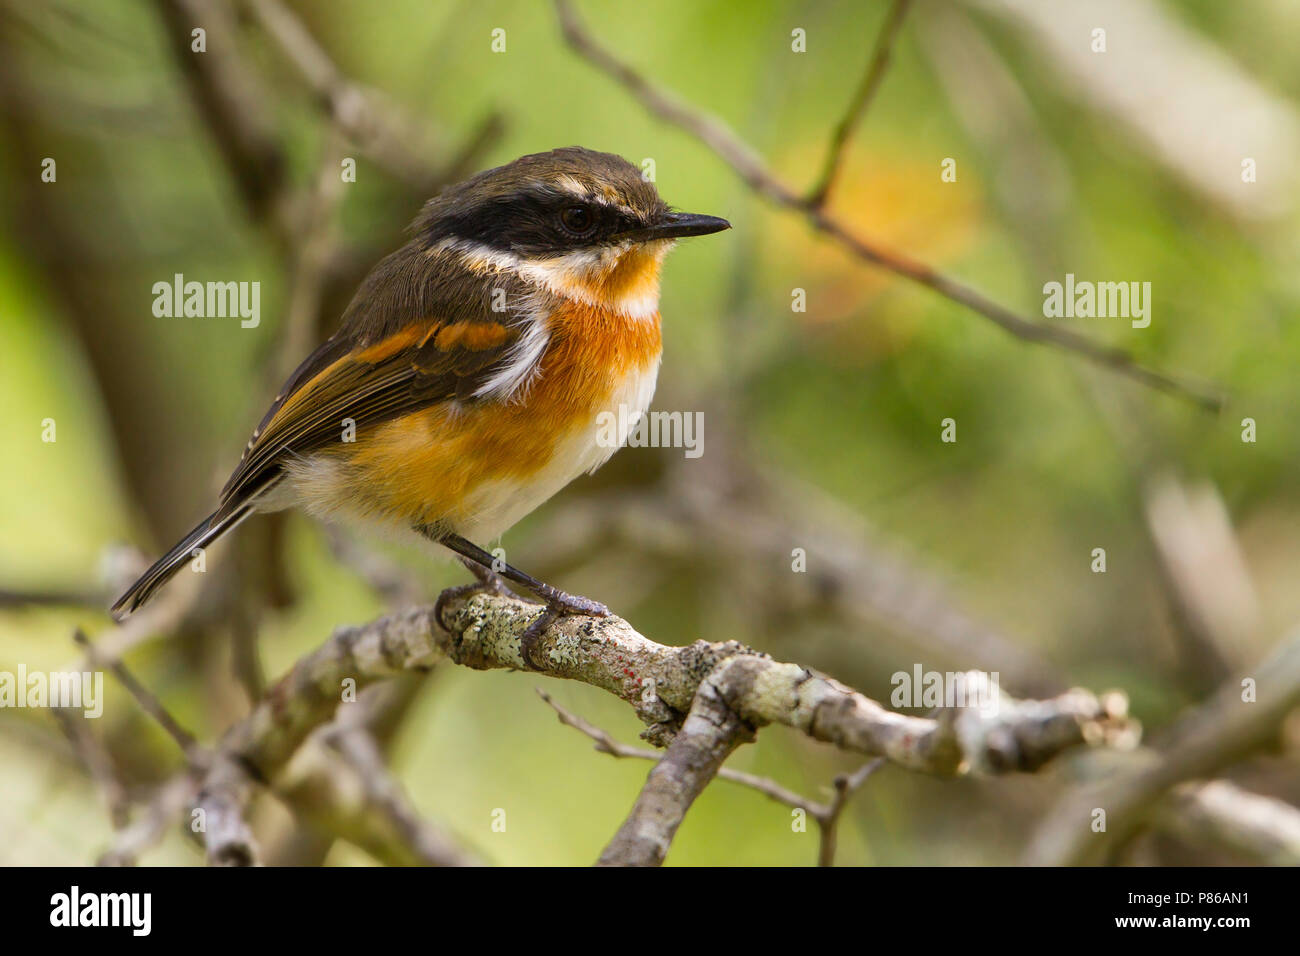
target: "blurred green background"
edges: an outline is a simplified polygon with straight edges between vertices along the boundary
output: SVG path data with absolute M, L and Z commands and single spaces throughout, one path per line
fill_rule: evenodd
M 886 699 L 895 670 L 998 669 L 1012 694 L 1119 687 L 1151 734 L 1233 671 L 1257 660 L 1300 615 L 1300 482 L 1297 168 L 1300 6 L 1287 1 L 1098 3 L 1090 9 L 1110 48 L 1095 55 L 1066 3 L 919 2 L 908 16 L 883 85 L 851 147 L 829 208 L 856 232 L 913 255 L 1038 321 L 1045 281 L 1150 281 L 1152 325 L 1134 330 L 1124 318 L 1062 320 L 1155 366 L 1223 387 L 1230 402 L 1217 416 L 1061 353 L 1020 343 L 974 312 L 854 259 L 795 215 L 766 205 L 707 147 L 657 119 L 563 44 L 552 7 L 538 2 L 298 2 L 289 5 L 340 69 L 429 132 L 429 168 L 441 171 L 493 114 L 500 122 L 464 172 L 571 143 L 655 162 L 659 191 L 677 208 L 727 216 L 734 231 L 680 247 L 666 264 L 662 304 L 667 349 L 654 408 L 705 411 L 704 457 L 686 461 L 676 449 L 627 449 L 505 536 L 513 562 L 570 591 L 600 598 L 651 638 L 671 644 L 735 638 Z M 0 449 L 1 670 L 57 670 L 74 662 L 73 627 L 108 640 L 107 601 L 129 544 L 152 557 L 202 516 L 276 387 L 294 260 L 240 191 L 178 65 L 170 3 L 0 0 L 0 212 Z M 393 767 L 416 805 L 491 863 L 588 864 L 629 810 L 648 766 L 597 754 L 535 697 L 536 676 L 444 667 L 424 682 L 390 741 Z M 578 8 L 595 36 L 687 102 L 721 117 L 800 190 L 812 182 L 886 12 L 883 2 L 584 2 Z M 231 649 L 250 639 L 271 680 L 343 625 L 382 614 L 386 602 L 337 559 L 322 528 L 295 515 L 253 522 L 214 556 L 231 612 L 144 642 L 126 657 L 133 670 L 202 741 L 213 740 L 249 706 Z M 842 822 L 840 863 L 1015 863 L 1036 820 L 1073 781 L 1067 760 L 1035 777 L 939 780 L 886 768 L 868 782 Z M 89 863 L 111 841 L 110 821 L 90 780 L 48 711 L 0 711 L 0 863 Z M 322 108 L 249 8 L 211 3 L 209 46 L 235 42 L 290 185 L 310 188 L 328 144 Z M 715 782 L 685 819 L 669 864 L 811 864 L 817 834 L 792 832 L 790 810 L 735 784 Z M 328 331 L 365 268 L 399 243 L 423 196 L 346 141 L 359 176 L 341 189 L 335 231 L 343 263 L 326 284 L 316 334 Z M 627 500 L 653 510 L 691 487 L 772 519 L 772 548 L 758 551 L 747 532 L 679 520 L 677 540 L 650 544 L 631 532 L 556 554 L 552 536 L 587 507 L 618 515 Z M 110 677 L 105 717 L 91 727 L 137 796 L 181 766 L 177 750 Z M 772 729 L 729 762 L 817 797 L 854 759 Z M 262 322 L 154 317 L 152 285 L 178 273 L 200 281 L 260 281 Z M 550 681 L 555 699 L 630 743 L 640 728 L 626 705 L 590 688 Z M 1300 789 L 1293 751 L 1238 767 L 1239 780 L 1295 803 Z M 403 565 L 429 598 L 465 575 L 443 559 L 367 542 Z M 954 646 L 923 634 L 927 610 L 974 621 L 996 640 Z M 1232 862 L 1154 833 L 1132 850 L 1131 861 Z M 273 861 L 368 863 L 369 855 L 328 838 Z M 143 862 L 197 863 L 202 853 L 174 831 Z M 842 549 L 859 543 L 861 567 L 897 566 L 903 583 L 861 582 Z M 267 797 L 257 817 L 268 833 L 291 829 Z M 788 553 L 806 548 L 810 573 L 792 575 Z M 1161 550 L 1171 522 L 1187 562 Z M 736 472 L 774 483 L 750 498 Z M 942 419 L 956 419 L 958 442 L 939 442 Z M 1258 181 L 1241 182 L 1243 157 L 1257 159 Z M 57 182 L 40 181 L 43 158 L 57 160 Z M 491 832 L 493 808 L 507 810 L 507 832 Z M 1096 547 L 1107 550 L 1106 574 L 1089 570 Z M 1244 417 L 1256 419 L 1258 442 L 1241 441 Z M 807 52 L 791 51 L 792 29 L 806 30 Z M 807 312 L 791 311 L 792 289 L 806 290 Z M 956 159 L 957 182 L 939 179 L 946 157 Z M 493 29 L 505 29 L 506 52 L 491 51 Z M 42 442 L 43 420 L 56 420 L 57 441 Z

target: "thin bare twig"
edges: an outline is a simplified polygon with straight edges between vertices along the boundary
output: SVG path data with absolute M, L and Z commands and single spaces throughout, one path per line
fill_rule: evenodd
M 597 751 L 622 759 L 640 759 L 658 762 L 663 756 L 663 751 L 623 744 L 607 732 L 563 707 L 541 688 L 535 688 L 539 697 L 553 709 L 561 723 L 577 730 L 592 740 Z M 794 808 L 804 809 L 815 815 L 815 811 L 822 808 L 820 804 L 780 785 L 770 779 L 724 767 L 716 774 L 719 778 L 751 788 L 775 801 Z
M 188 770 L 172 777 L 157 788 L 148 802 L 128 824 L 119 829 L 111 845 L 96 861 L 97 866 L 132 866 L 138 862 L 140 854 L 158 844 L 186 810 L 192 806 L 198 783 L 198 774 Z
M 841 221 L 774 176 L 757 153 L 717 118 L 696 109 L 657 87 L 601 45 L 586 31 L 569 0 L 555 0 L 563 35 L 575 52 L 617 80 L 653 114 L 693 135 L 730 165 L 751 189 L 777 205 L 802 213 L 813 228 L 837 241 L 857 257 L 917 283 L 980 314 L 1022 341 L 1046 345 L 1071 353 L 1153 389 L 1184 398 L 1209 411 L 1219 412 L 1225 402 L 1220 390 L 1143 366 L 1132 354 L 1122 348 L 1107 345 L 1068 327 L 1031 321 L 998 304 L 977 291 L 909 257 L 884 248 L 851 232 Z
M 874 98 L 888 68 L 894 43 L 912 0 L 894 0 L 878 36 L 875 48 L 867 69 L 846 112 L 841 119 L 832 136 L 817 184 L 809 191 L 806 201 L 810 207 L 817 208 L 825 205 L 841 167 L 846 149 L 854 131 L 861 121 Z
M 443 167 L 436 170 L 426 157 L 441 147 L 429 129 L 375 91 L 352 80 L 341 71 L 292 10 L 278 0 L 244 0 L 260 24 L 294 66 L 339 131 L 396 178 L 421 191 L 430 191 L 457 174 L 499 134 L 502 121 L 492 113 Z
M 202 750 L 195 737 L 182 727 L 154 694 L 142 685 L 119 658 L 101 659 L 94 645 L 83 631 L 78 628 L 74 632 L 74 641 L 84 649 L 88 661 L 93 666 L 107 666 L 123 686 L 133 697 L 141 708 L 154 719 L 175 742 L 188 759 L 194 760 Z
M 64 589 L 35 589 L 29 590 L 0 588 L 0 609 L 35 607 L 62 607 L 87 608 L 100 611 L 108 600 L 103 593 L 89 590 Z
M 329 266 L 339 247 L 336 214 L 344 192 L 340 164 L 343 154 L 342 136 L 333 128 L 326 132 L 314 182 L 305 192 L 302 202 L 303 212 L 302 228 L 290 256 L 289 296 L 277 362 L 271 363 L 270 371 L 274 379 L 273 388 L 287 379 L 299 362 L 318 344 L 323 294 Z
M 865 782 L 868 778 L 884 765 L 885 760 L 882 756 L 867 762 L 851 774 L 841 774 L 834 779 L 834 795 L 830 804 L 825 809 L 824 815 L 817 817 L 820 828 L 820 839 L 818 865 L 825 867 L 833 866 L 838 840 L 838 823 L 844 809 L 853 795 Z
M 184 77 L 230 175 L 253 220 L 270 222 L 277 240 L 286 245 L 294 232 L 289 202 L 288 161 L 266 107 L 267 102 L 237 44 L 235 15 L 226 0 L 154 0 L 175 62 Z M 203 23 L 207 31 L 207 52 L 196 56 L 190 49 L 190 31 L 195 23 Z
M 94 782 L 108 810 L 111 824 L 115 830 L 119 830 L 128 824 L 130 802 L 126 789 L 118 775 L 111 756 L 105 746 L 89 730 L 86 720 L 65 707 L 54 707 L 52 713 Z

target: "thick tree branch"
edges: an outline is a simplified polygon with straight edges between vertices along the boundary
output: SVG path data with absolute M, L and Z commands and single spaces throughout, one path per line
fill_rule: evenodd
M 253 780 L 232 753 L 221 752 L 204 778 L 196 803 L 197 815 L 206 848 L 209 864 L 217 866 L 252 866 L 261 863 L 261 851 L 245 818 L 247 808 L 253 794 Z
M 817 822 L 820 831 L 818 866 L 834 865 L 838 821 L 851 797 L 884 762 L 884 758 L 874 758 L 851 774 L 842 774 L 835 777 L 832 801 L 825 804 L 805 797 L 770 779 L 723 766 L 716 773 L 717 778 L 745 786 L 789 807 L 803 810 Z M 594 741 L 596 750 L 614 757 L 659 761 L 665 756 L 659 751 L 622 744 L 607 732 L 569 711 L 539 688 L 538 695 L 556 711 L 561 723 L 574 728 Z
M 1063 750 L 1082 744 L 1130 741 L 1134 726 L 1125 719 L 1123 695 L 1095 696 L 1079 689 L 1046 701 L 1016 701 L 1001 695 L 991 708 L 965 707 L 933 719 L 896 714 L 845 686 L 798 665 L 777 662 L 734 641 L 671 647 L 648 640 L 620 618 L 565 617 L 545 630 L 526 657 L 521 643 L 525 630 L 540 611 L 537 606 L 497 595 L 478 594 L 450 599 L 442 611 L 449 630 L 439 627 L 432 608 L 418 608 L 337 632 L 324 646 L 301 660 L 250 715 L 225 734 L 199 802 L 206 810 L 208 855 L 216 862 L 248 862 L 257 858 L 242 815 L 255 782 L 270 783 L 315 727 L 333 718 L 346 680 L 357 689 L 412 669 L 425 669 L 443 659 L 476 669 L 524 669 L 594 685 L 627 701 L 647 726 L 646 738 L 670 750 L 653 771 L 635 811 L 606 854 L 606 862 L 658 863 L 687 808 L 733 748 L 765 724 L 781 723 L 847 750 L 885 758 L 909 769 L 941 774 L 1034 770 Z
M 707 676 L 696 693 L 693 705 L 680 730 L 669 745 L 665 754 L 652 768 L 631 812 L 597 861 L 602 866 L 658 866 L 665 859 L 672 840 L 689 807 L 719 771 L 723 763 L 735 748 L 753 736 L 753 730 L 728 705 L 720 689 Z
M 441 652 L 429 638 L 435 627 L 431 609 L 422 609 L 364 626 L 341 630 L 317 651 L 300 660 L 268 693 L 251 714 L 225 733 L 198 800 L 204 812 L 206 845 L 210 862 L 243 865 L 256 862 L 258 854 L 243 815 L 255 783 L 268 783 L 283 767 L 315 728 L 331 720 L 343 697 L 344 680 L 355 680 L 355 689 L 414 668 L 431 666 Z

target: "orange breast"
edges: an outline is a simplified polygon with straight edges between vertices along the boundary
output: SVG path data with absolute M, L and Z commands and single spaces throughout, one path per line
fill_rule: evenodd
M 553 461 L 559 449 L 570 447 L 569 438 L 591 427 L 598 413 L 627 388 L 629 380 L 656 372 L 662 345 L 658 313 L 643 319 L 631 319 L 609 311 L 568 302 L 550 316 L 551 336 L 538 372 L 524 393 L 508 402 L 490 400 L 466 405 L 445 402 L 384 424 L 348 448 L 350 472 L 364 494 L 361 510 L 409 524 L 445 522 L 459 529 L 477 523 L 465 509 L 483 505 L 482 487 L 491 483 L 526 494 L 530 480 L 553 482 L 566 463 Z M 508 503 L 491 507 L 508 511 Z

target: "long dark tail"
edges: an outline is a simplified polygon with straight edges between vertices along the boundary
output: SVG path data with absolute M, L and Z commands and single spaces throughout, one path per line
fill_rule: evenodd
M 207 547 L 240 524 L 254 510 L 251 502 L 242 505 L 227 514 L 214 513 L 203 520 L 169 551 L 159 559 L 112 605 L 110 612 L 115 620 L 121 621 L 144 604 L 191 559 L 194 550 Z

